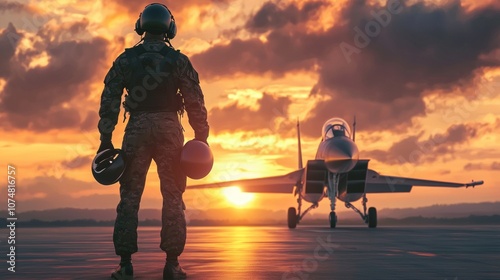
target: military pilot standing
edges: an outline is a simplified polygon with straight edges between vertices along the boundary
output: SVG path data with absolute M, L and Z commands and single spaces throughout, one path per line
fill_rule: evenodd
M 111 274 L 114 279 L 133 279 L 133 271 L 131 255 L 138 251 L 137 244 L 138 210 L 145 184 L 146 176 L 152 160 L 155 160 L 158 170 L 161 192 L 163 198 L 161 239 L 160 248 L 166 252 L 166 261 L 163 273 L 163 279 L 186 279 L 186 274 L 179 264 L 178 257 L 183 251 L 186 240 L 186 224 L 182 196 L 186 186 L 186 178 L 179 166 L 180 155 L 184 140 L 183 133 L 178 114 L 185 109 L 191 126 L 194 130 L 196 139 L 206 143 L 209 131 L 203 94 L 199 84 L 198 76 L 187 56 L 173 49 L 169 42 L 176 34 L 175 18 L 164 4 L 153 3 L 145 7 L 136 24 L 136 32 L 140 35 L 144 34 L 143 43 L 127 50 L 116 59 L 105 78 L 99 113 L 100 120 L 98 125 L 101 143 L 98 152 L 114 148 L 112 142 L 112 132 L 118 120 L 123 89 L 127 90 L 123 104 L 126 112 L 131 115 L 125 130 L 122 148 L 128 165 L 120 181 L 120 201 L 118 205 L 113 237 L 116 254 L 121 257 L 120 266 Z

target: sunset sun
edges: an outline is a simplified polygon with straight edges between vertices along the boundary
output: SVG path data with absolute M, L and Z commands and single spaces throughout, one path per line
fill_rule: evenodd
M 235 186 L 233 187 L 224 188 L 222 191 L 227 201 L 234 206 L 239 207 L 243 207 L 247 205 L 254 199 L 255 195 L 256 194 L 242 192 L 240 188 Z

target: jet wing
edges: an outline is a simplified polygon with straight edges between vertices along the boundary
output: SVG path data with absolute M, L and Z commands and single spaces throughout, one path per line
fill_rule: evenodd
M 473 187 L 478 185 L 482 185 L 485 181 L 474 181 L 467 183 L 463 183 L 449 182 L 428 180 L 422 179 L 410 178 L 391 176 L 387 176 L 381 175 L 376 172 L 372 170 L 368 170 L 365 189 L 367 193 L 375 193 L 398 192 L 410 192 L 413 186 L 434 187 L 449 187 L 453 188 L 464 187 Z
M 242 192 L 263 193 L 292 193 L 294 187 L 302 180 L 302 176 L 304 172 L 304 169 L 299 169 L 299 170 L 289 173 L 285 175 L 270 177 L 238 180 L 221 182 L 188 186 L 186 190 L 197 189 L 214 188 L 218 188 L 234 186 L 238 186 Z

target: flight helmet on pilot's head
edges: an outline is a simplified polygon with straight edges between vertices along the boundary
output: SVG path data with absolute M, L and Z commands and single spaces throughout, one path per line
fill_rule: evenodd
M 172 14 L 168 8 L 164 5 L 159 3 L 153 3 L 146 6 L 136 22 L 135 26 L 135 30 L 137 34 L 142 35 L 146 32 L 157 35 L 166 34 L 167 39 L 173 39 L 176 35 L 177 30 L 174 18 Z

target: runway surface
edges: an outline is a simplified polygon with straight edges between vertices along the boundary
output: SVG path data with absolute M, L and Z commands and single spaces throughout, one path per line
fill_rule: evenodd
M 451 279 L 455 280 L 474 279 L 500 279 L 500 227 L 489 226 L 437 227 L 380 227 L 374 230 L 363 227 L 340 227 L 336 229 L 314 226 L 300 226 L 294 230 L 283 227 L 189 227 L 187 247 L 179 260 L 188 273 L 188 279 L 280 279 L 284 280 L 313 279 Z M 16 273 L 9 272 L 6 265 L 7 231 L 1 230 L 1 245 L 2 267 L 0 279 L 110 279 L 110 273 L 120 260 L 114 255 L 112 241 L 112 228 L 18 228 L 16 235 Z M 159 249 L 159 228 L 147 227 L 139 230 L 139 252 L 133 255 L 135 279 L 153 280 L 161 278 L 165 255 Z

